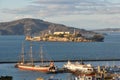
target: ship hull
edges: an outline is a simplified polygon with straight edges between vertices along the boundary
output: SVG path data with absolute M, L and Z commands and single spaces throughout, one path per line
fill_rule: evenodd
M 18 68 L 24 70 L 39 71 L 42 72 L 49 72 L 50 71 L 49 68 L 51 67 L 47 67 L 37 66 L 28 66 L 22 65 L 18 65 Z

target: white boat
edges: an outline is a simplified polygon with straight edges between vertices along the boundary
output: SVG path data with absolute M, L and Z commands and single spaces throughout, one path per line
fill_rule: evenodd
M 90 74 L 94 72 L 94 69 L 91 64 L 85 64 L 81 63 L 83 64 L 76 62 L 77 63 L 73 63 L 69 61 L 67 63 L 63 65 L 65 69 L 66 69 L 72 72 L 77 72 L 86 74 Z
M 93 79 L 95 78 L 91 76 L 78 76 L 77 78 L 76 76 L 74 80 L 95 80 L 97 79 Z
M 33 36 L 27 36 L 26 35 L 25 40 L 30 41 L 41 41 L 41 37 L 39 36 L 31 37 Z

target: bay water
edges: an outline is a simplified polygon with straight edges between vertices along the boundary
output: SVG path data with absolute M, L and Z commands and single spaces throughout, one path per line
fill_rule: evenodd
M 40 53 L 39 55 L 40 50 L 40 46 L 44 47 L 43 48 L 43 50 L 46 59 L 49 58 L 53 60 L 88 60 L 111 59 L 120 59 L 120 34 L 119 32 L 117 33 L 108 33 L 105 36 L 104 42 L 32 42 L 33 50 L 33 54 L 34 60 L 39 61 L 40 59 Z M 13 80 L 35 80 L 37 79 L 35 78 L 42 77 L 46 80 L 52 76 L 53 76 L 62 80 L 67 80 L 69 75 L 70 75 L 69 73 L 55 74 L 47 74 L 38 72 L 30 71 L 23 71 L 16 68 L 14 68 L 15 63 L 5 63 L 8 62 L 15 62 L 19 61 L 21 52 L 22 45 L 23 41 L 25 45 L 25 56 L 29 56 L 26 54 L 30 51 L 29 50 L 31 44 L 29 41 L 25 41 L 25 36 L 0 36 L 0 72 L 0 76 L 13 76 Z M 120 61 L 95 61 L 93 62 L 85 62 L 96 66 L 97 65 L 119 65 L 120 63 Z M 56 62 L 56 64 L 58 67 L 62 67 L 65 62 Z M 27 57 L 26 59 L 28 59 Z

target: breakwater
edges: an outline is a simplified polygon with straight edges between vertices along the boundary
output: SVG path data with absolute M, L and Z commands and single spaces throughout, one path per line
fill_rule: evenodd
M 88 59 L 84 60 L 86 59 L 81 60 L 75 59 L 77 60 L 70 60 L 70 61 L 74 62 L 78 61 L 89 62 L 93 62 L 96 61 L 94 62 L 99 61 L 97 62 L 102 61 L 120 61 L 120 59 Z M 1 65 L 3 63 L 17 63 L 19 61 L 0 61 Z M 67 62 L 68 60 L 52 60 L 55 62 Z M 33 62 L 38 63 L 41 61 L 37 60 Z M 46 61 L 43 62 L 49 62 L 50 60 Z M 28 60 L 27 62 L 29 62 Z

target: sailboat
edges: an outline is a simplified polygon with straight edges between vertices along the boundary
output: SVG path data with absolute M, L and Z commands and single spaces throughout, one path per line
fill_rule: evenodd
M 43 59 L 42 52 L 43 54 L 42 50 L 42 46 L 41 49 L 40 53 L 41 55 L 41 65 L 35 65 L 33 60 L 32 49 L 32 45 L 30 45 L 30 63 L 26 63 L 24 59 L 24 46 L 22 46 L 21 60 L 21 61 L 16 64 L 15 67 L 23 70 L 29 70 L 34 71 L 47 72 L 55 72 L 56 70 L 56 66 L 55 66 L 53 61 L 52 61 L 48 64 L 45 65 Z

